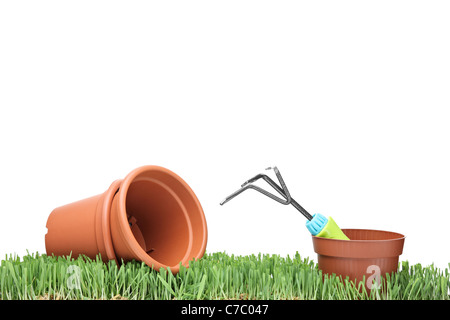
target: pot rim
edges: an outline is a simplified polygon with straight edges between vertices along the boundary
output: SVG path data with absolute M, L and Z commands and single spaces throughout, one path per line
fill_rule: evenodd
M 349 230 L 368 231 L 372 231 L 388 233 L 397 235 L 400 237 L 396 237 L 391 239 L 385 239 L 375 240 L 377 239 L 369 240 L 355 240 L 349 239 L 351 240 L 337 239 L 333 239 L 321 237 L 313 236 L 312 234 L 312 238 L 321 239 L 328 241 L 347 242 L 347 243 L 350 241 L 354 243 L 355 242 L 365 243 L 374 242 L 378 243 L 385 242 L 389 242 L 399 240 L 403 240 L 407 237 L 401 233 L 383 230 L 373 229 L 371 229 L 343 228 L 342 231 Z
M 104 198 L 102 204 L 100 213 L 101 215 L 101 232 L 103 244 L 105 248 L 106 254 L 108 260 L 114 260 L 117 264 L 117 259 L 112 241 L 111 226 L 110 220 L 112 203 L 115 196 L 119 190 L 122 184 L 122 180 L 115 180 L 104 194 Z
M 332 239 L 313 236 L 312 239 L 314 250 L 319 256 L 326 256 L 338 258 L 351 259 L 384 258 L 393 257 L 397 257 L 402 254 L 405 239 L 405 235 L 395 232 L 372 229 L 342 229 L 344 232 L 352 230 L 351 231 L 366 233 L 378 233 L 392 237 L 387 239 L 348 240 Z
M 169 175 L 182 184 L 185 189 L 201 211 L 203 213 L 203 210 L 198 199 L 195 194 L 186 182 L 176 174 L 168 169 L 160 166 L 152 165 L 147 165 L 135 169 L 128 174 L 122 182 L 119 190 L 116 195 L 118 198 L 118 209 L 122 212 L 126 212 L 126 200 L 128 191 L 131 184 L 135 180 L 137 176 L 144 172 L 155 171 Z M 121 214 L 118 218 L 120 228 L 123 234 L 128 240 L 128 246 L 131 251 L 150 266 L 167 267 L 146 253 L 145 251 L 139 244 L 130 230 L 126 214 Z M 189 244 L 181 263 L 185 264 L 192 254 L 191 253 L 193 245 L 193 229 L 187 211 L 178 196 L 169 187 L 168 191 L 172 193 L 176 201 L 180 204 L 185 216 L 187 223 L 189 235 Z M 203 225 L 204 233 L 201 251 L 204 251 L 206 247 L 206 241 L 207 235 L 206 230 L 206 219 L 202 213 L 201 218 Z M 179 267 L 179 263 L 173 266 L 167 266 L 174 272 L 178 272 Z M 164 188 L 168 188 L 164 183 Z M 155 181 L 159 182 L 156 178 Z

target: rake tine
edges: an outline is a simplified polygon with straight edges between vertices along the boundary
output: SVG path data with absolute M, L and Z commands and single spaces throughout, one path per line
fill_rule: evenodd
M 243 183 L 240 189 L 235 192 L 223 200 L 220 204 L 222 205 L 229 201 L 244 191 L 248 189 L 253 189 L 263 194 L 276 201 L 285 205 L 291 204 L 310 221 L 314 217 L 306 210 L 292 198 L 277 167 L 270 167 L 265 170 L 273 169 L 282 187 L 278 186 L 270 177 L 264 174 L 259 174 L 248 180 Z M 265 181 L 277 191 L 281 195 L 286 199 L 284 200 L 279 198 L 264 190 L 252 184 L 252 183 L 262 178 Z
M 285 199 L 281 199 L 261 188 L 252 184 L 248 184 L 246 185 L 230 195 L 221 202 L 220 205 L 222 205 L 229 201 L 244 191 L 249 189 L 253 189 L 282 204 L 289 204 Z
M 283 188 L 281 189 L 272 179 L 265 175 L 258 175 L 247 181 L 242 184 L 241 188 L 226 198 L 221 204 L 222 205 L 241 193 L 246 190 L 251 188 L 259 192 L 280 203 L 286 205 L 290 204 L 291 200 L 290 194 L 278 169 L 275 166 L 273 169 L 275 172 L 279 181 Z M 262 178 L 286 199 L 281 199 L 277 197 L 263 189 L 259 187 L 252 185 L 251 182 L 255 181 L 260 178 Z M 265 170 L 272 170 L 271 166 Z
M 270 167 L 265 170 L 268 170 L 272 169 L 274 170 L 281 185 L 281 188 L 268 176 L 264 174 L 259 174 L 252 178 L 248 180 L 242 184 L 242 187 L 250 183 L 252 183 L 262 178 L 264 180 L 286 199 L 286 201 L 282 204 L 290 204 L 291 201 L 291 197 L 287 187 L 277 167 L 273 167 L 273 168 Z

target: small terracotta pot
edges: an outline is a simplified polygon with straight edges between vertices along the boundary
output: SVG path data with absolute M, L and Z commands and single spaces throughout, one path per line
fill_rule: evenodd
M 48 231 L 45 237 L 47 255 L 67 256 L 71 253 L 74 258 L 81 254 L 93 258 L 100 253 L 103 260 L 129 261 L 134 259 L 143 262 L 156 269 L 169 267 L 173 273 L 179 272 L 179 264 L 187 266 L 190 260 L 201 258 L 205 252 L 207 240 L 207 226 L 203 210 L 196 196 L 187 183 L 170 170 L 157 166 L 145 166 L 133 170 L 122 180 L 115 180 L 105 193 L 54 209 L 48 218 L 47 225 Z
M 318 254 L 318 268 L 325 274 L 336 274 L 344 279 L 348 276 L 350 280 L 358 282 L 363 280 L 364 275 L 366 280 L 366 289 L 370 291 L 372 284 L 371 280 L 376 276 L 385 277 L 386 273 L 390 274 L 397 271 L 398 267 L 399 257 L 402 253 L 404 244 L 405 236 L 401 234 L 392 232 L 375 230 L 357 229 L 341 229 L 351 240 L 343 240 L 331 239 L 313 236 L 312 239 L 315 252 Z

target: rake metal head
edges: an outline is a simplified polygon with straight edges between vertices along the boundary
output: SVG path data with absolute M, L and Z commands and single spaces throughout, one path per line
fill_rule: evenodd
M 280 186 L 275 182 L 268 176 L 264 174 L 259 174 L 248 180 L 243 183 L 239 189 L 224 199 L 220 204 L 221 206 L 246 190 L 253 189 L 278 202 L 282 204 L 287 205 L 291 204 L 299 211 L 309 220 L 311 220 L 312 216 L 292 198 L 278 168 L 275 166 L 266 168 L 267 171 L 273 169 L 281 186 Z M 262 179 L 265 181 L 280 194 L 283 198 L 278 197 L 263 189 L 253 184 L 255 182 L 260 179 Z

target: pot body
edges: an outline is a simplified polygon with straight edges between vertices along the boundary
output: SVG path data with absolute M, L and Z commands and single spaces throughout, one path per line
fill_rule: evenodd
M 106 255 L 105 251 L 101 244 L 97 241 L 96 222 L 96 216 L 97 208 L 102 202 L 103 195 L 98 195 L 87 199 L 82 200 L 56 208 L 51 213 L 47 221 L 48 232 L 45 236 L 45 242 L 47 254 L 49 255 L 53 254 L 57 256 L 68 255 L 72 254 L 72 257 L 78 257 L 78 255 L 83 254 L 93 259 L 97 254 Z
M 374 280 L 379 282 L 379 278 L 397 271 L 398 267 L 399 257 L 403 251 L 405 236 L 401 234 L 387 231 L 360 229 L 341 229 L 351 240 L 340 240 L 317 237 L 312 236 L 314 249 L 318 256 L 318 268 L 325 274 L 335 274 L 344 278 L 349 277 L 349 280 L 356 281 L 356 283 L 365 279 L 366 290 L 372 289 L 372 284 Z
M 103 261 L 114 260 L 115 256 L 110 233 L 109 213 L 113 199 L 121 184 L 121 180 L 116 180 L 111 185 L 103 194 L 98 195 L 56 208 L 50 213 L 46 226 L 48 231 L 45 237 L 45 243 L 47 255 L 66 256 L 72 255 L 75 259 L 80 255 L 85 255 L 94 260 L 99 253 Z

